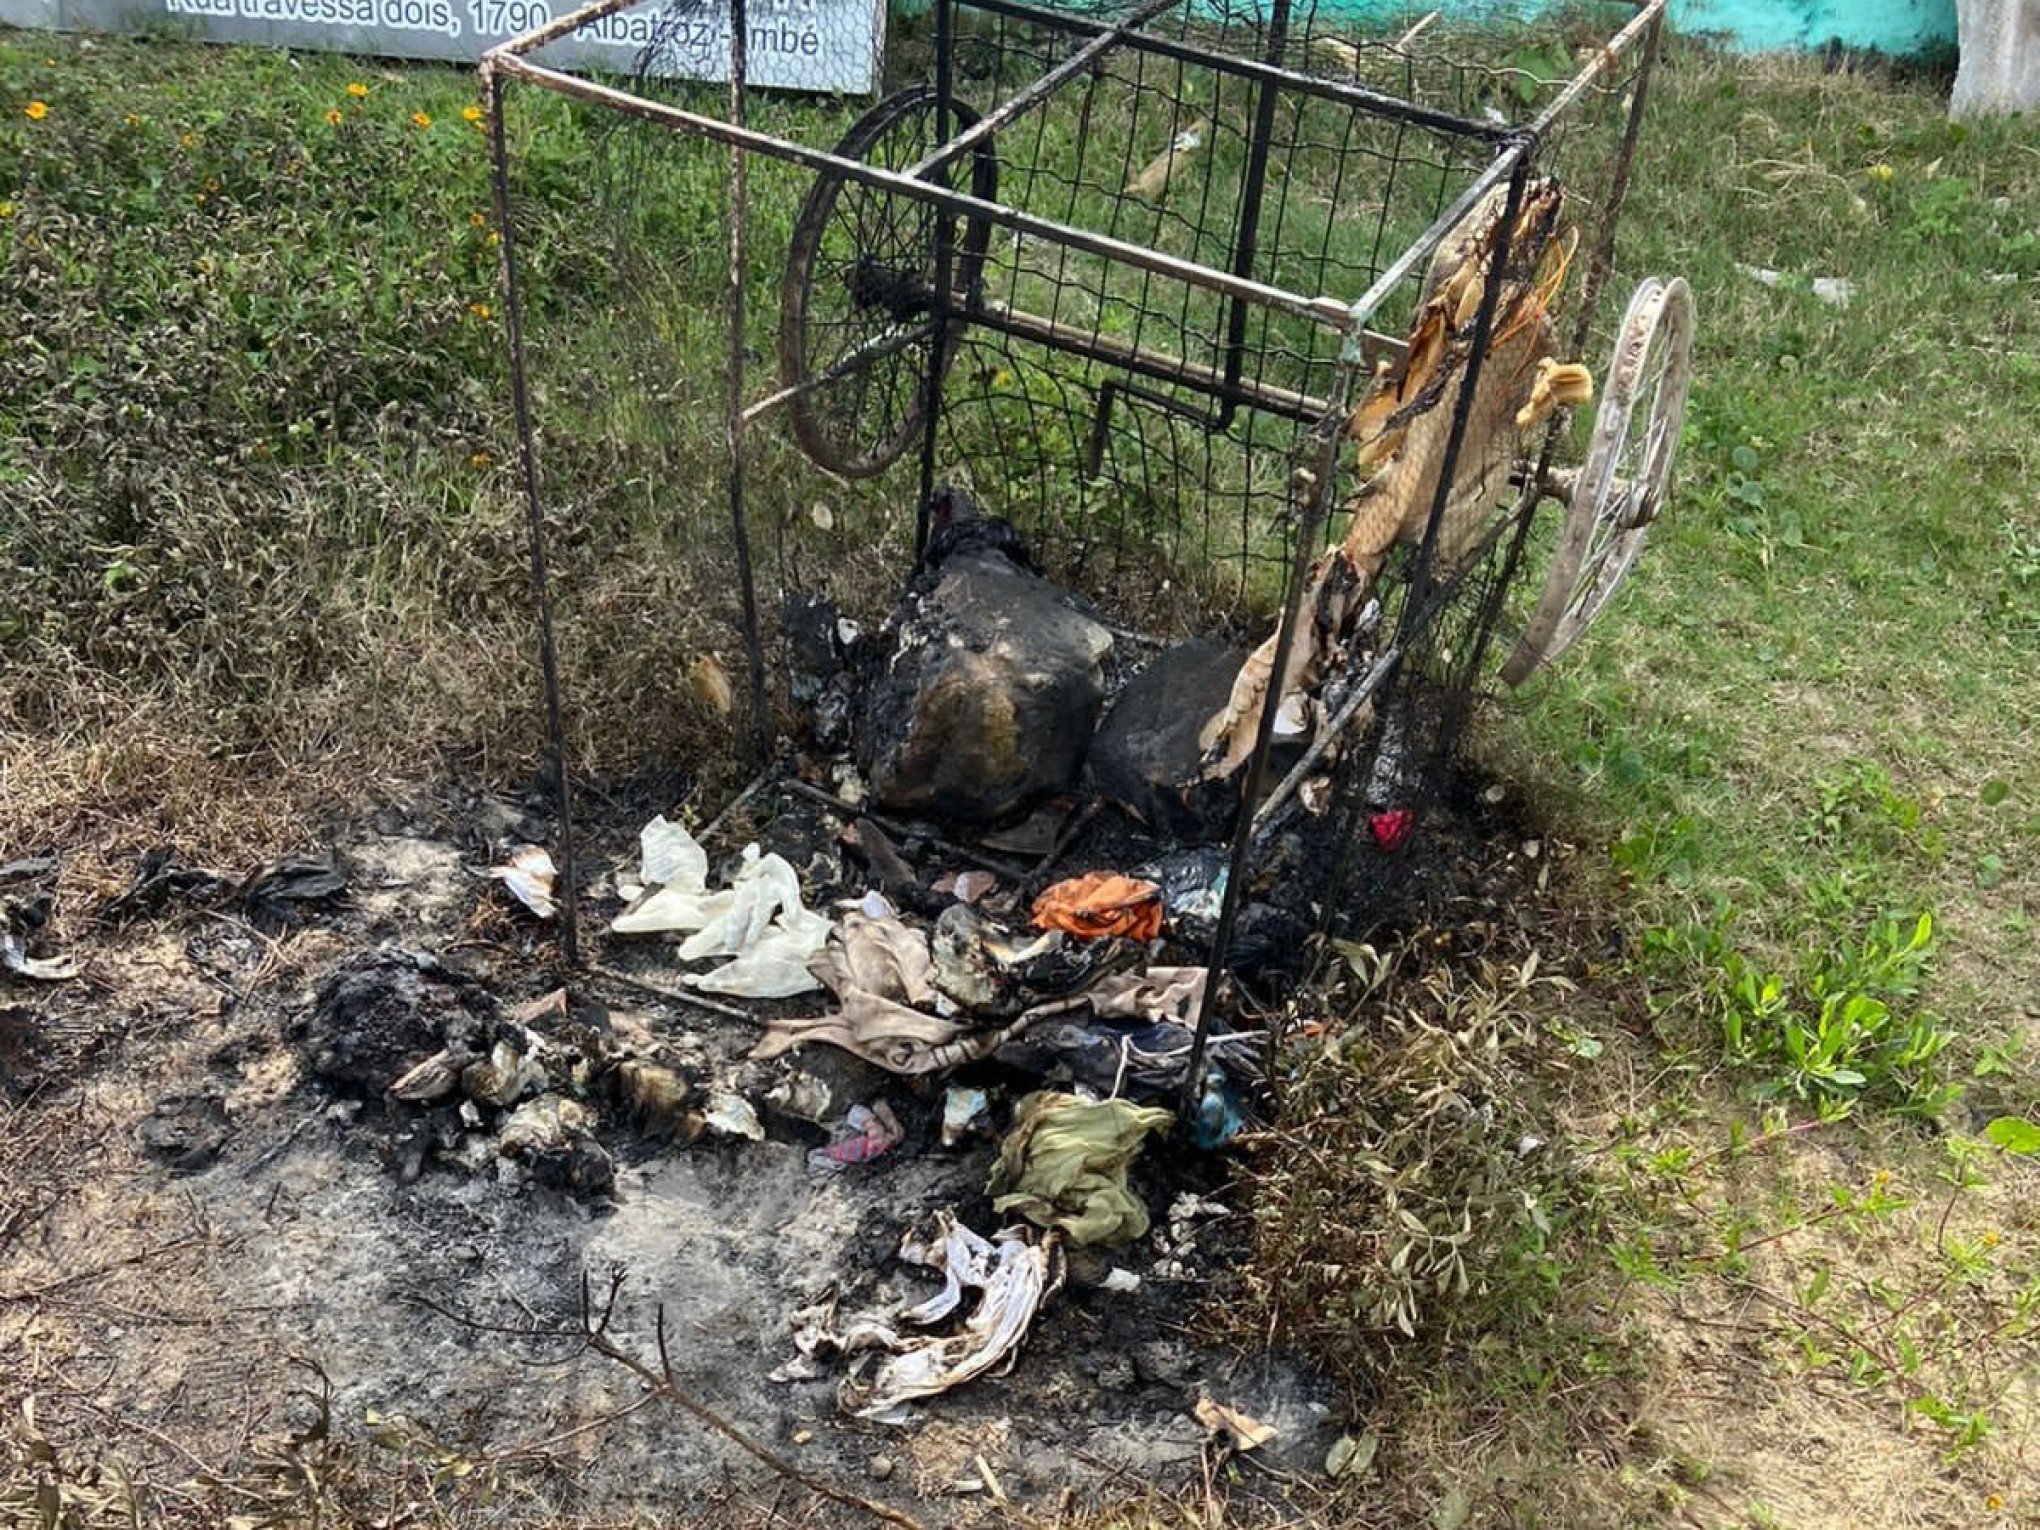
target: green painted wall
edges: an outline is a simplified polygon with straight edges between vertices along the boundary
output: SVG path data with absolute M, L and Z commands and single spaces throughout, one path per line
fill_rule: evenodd
M 1849 47 L 1872 48 L 1897 55 L 1954 45 L 1956 38 L 1955 0 L 1673 0 L 1673 23 L 1685 32 L 1718 31 L 1726 34 L 1739 46 L 1754 49 L 1820 47 L 1835 39 Z
M 1822 47 L 1835 39 L 1847 46 L 1907 55 L 1956 41 L 1955 0 L 1672 0 L 1671 18 L 1678 31 L 1719 33 L 1737 46 L 1754 50 Z M 1453 15 L 1490 11 L 1524 15 L 1551 8 L 1551 0 L 1450 0 L 1440 8 Z M 1331 5 L 1348 4 L 1357 12 L 1390 16 L 1431 9 L 1407 0 L 1330 0 Z
M 1899 56 L 1952 46 L 1956 39 L 1955 0 L 1671 0 L 1672 25 L 1683 33 L 1717 33 L 1732 45 L 1749 50 L 1820 48 L 1835 40 L 1851 48 L 1871 48 Z M 1453 17 L 1523 17 L 1580 0 L 1414 0 L 1318 0 L 1321 13 L 1350 13 L 1360 24 L 1379 23 L 1385 27 L 1435 8 Z M 1591 8 L 1617 18 L 1628 8 L 1618 3 L 1596 3 Z

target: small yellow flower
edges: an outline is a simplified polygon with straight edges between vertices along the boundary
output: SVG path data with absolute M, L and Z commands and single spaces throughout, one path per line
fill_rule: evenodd
M 1893 167 L 1887 163 L 1879 162 L 1868 167 L 1867 174 L 1870 179 L 1880 182 L 1888 182 L 1894 179 L 1896 173 Z
M 357 100 L 365 98 L 369 93 L 369 88 L 367 84 L 358 81 L 349 83 L 346 87 L 346 93 Z
M 338 108 L 329 108 L 325 114 L 325 120 L 330 125 L 339 125 L 343 120 L 343 113 Z
M 1987 1230 L 1984 1234 L 1982 1240 L 1985 1246 L 1993 1248 L 1997 1247 L 2001 1240 L 1999 1232 L 1995 1230 Z
M 2004 1506 L 2002 1496 L 1996 1493 L 1991 1493 L 1986 1497 L 1985 1504 L 1986 1511 L 1992 1513 L 2000 1512 Z
M 124 122 L 127 127 L 132 128 L 140 126 L 141 119 L 138 114 L 130 112 L 124 115 Z
M 463 108 L 461 115 L 464 121 L 478 126 L 482 123 L 484 114 L 478 105 L 470 104 Z
M 492 310 L 487 303 L 476 301 L 469 304 L 469 311 L 475 318 L 485 321 L 491 319 L 493 315 Z
M 0 220 L 11 218 L 15 213 L 15 205 L 10 201 L 0 201 Z
M 180 135 L 179 140 L 180 147 L 186 150 L 192 149 L 197 145 L 198 139 L 195 133 L 187 132 Z
M 469 224 L 472 228 L 479 229 L 486 228 L 487 218 L 485 214 L 479 211 L 472 211 L 469 215 Z
M 418 129 L 429 129 L 432 125 L 432 119 L 425 111 L 419 110 L 412 113 L 411 120 Z
M 491 454 L 485 451 L 476 451 L 470 455 L 469 462 L 470 467 L 476 469 L 485 469 L 491 466 L 493 462 Z
M 48 114 L 49 109 L 46 103 L 38 99 L 29 101 L 24 108 L 24 114 L 33 121 L 43 121 Z
M 501 236 L 499 232 L 491 230 L 488 235 L 488 243 L 493 246 L 501 243 Z

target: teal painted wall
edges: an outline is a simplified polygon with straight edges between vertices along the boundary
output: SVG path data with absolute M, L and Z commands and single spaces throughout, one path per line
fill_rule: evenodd
M 1749 51 L 1817 49 L 1834 42 L 1856 49 L 1872 49 L 1898 57 L 1953 49 L 1957 41 L 1956 0 L 1670 0 L 1670 18 L 1676 32 L 1712 35 L 1730 46 Z M 1582 8 L 1608 17 L 1611 31 L 1632 8 L 1618 0 L 1401 0 L 1315 0 L 1319 16 L 1348 16 L 1356 26 L 1390 30 L 1434 9 L 1455 19 L 1520 19 L 1553 10 Z M 1111 0 L 1041 0 L 1074 11 L 1112 9 Z M 897 10 L 911 14 L 926 12 L 930 0 L 889 0 Z M 1224 10 L 1237 15 L 1245 8 L 1239 0 L 1226 0 Z
M 1673 27 L 1686 33 L 1718 33 L 1734 46 L 1754 51 L 1822 47 L 1834 40 L 1853 48 L 1872 48 L 1899 56 L 1955 44 L 1956 36 L 1955 0 L 1671 0 Z M 1320 0 L 1321 10 L 1341 10 L 1363 19 L 1388 22 L 1438 8 L 1450 16 L 1525 16 L 1555 7 L 1561 0 L 1461 0 L 1426 6 L 1419 0 Z M 1598 8 L 1619 14 L 1621 7 L 1610 5 Z
M 1834 39 L 1849 47 L 1874 48 L 1894 55 L 1953 45 L 1957 39 L 1955 0 L 1674 0 L 1671 10 L 1675 27 L 1688 32 L 1717 31 L 1727 34 L 1738 46 L 1758 50 L 1823 46 Z

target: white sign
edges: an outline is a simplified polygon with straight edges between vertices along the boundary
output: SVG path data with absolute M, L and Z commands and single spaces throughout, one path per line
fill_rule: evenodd
M 203 40 L 422 59 L 474 61 L 487 49 L 569 13 L 579 0 L 0 0 L 0 24 L 56 30 L 165 33 Z M 869 95 L 879 85 L 885 26 L 885 0 L 747 0 L 747 78 L 763 88 Z M 650 0 L 584 27 L 539 52 L 537 61 L 567 69 L 717 80 L 728 77 L 730 11 L 727 5 L 688 0 Z

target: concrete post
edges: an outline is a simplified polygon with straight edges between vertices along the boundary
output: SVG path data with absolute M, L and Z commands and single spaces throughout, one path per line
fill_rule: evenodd
M 1958 118 L 2040 109 L 2040 0 L 1956 0 L 1960 57 L 1950 108 L 1950 115 Z

